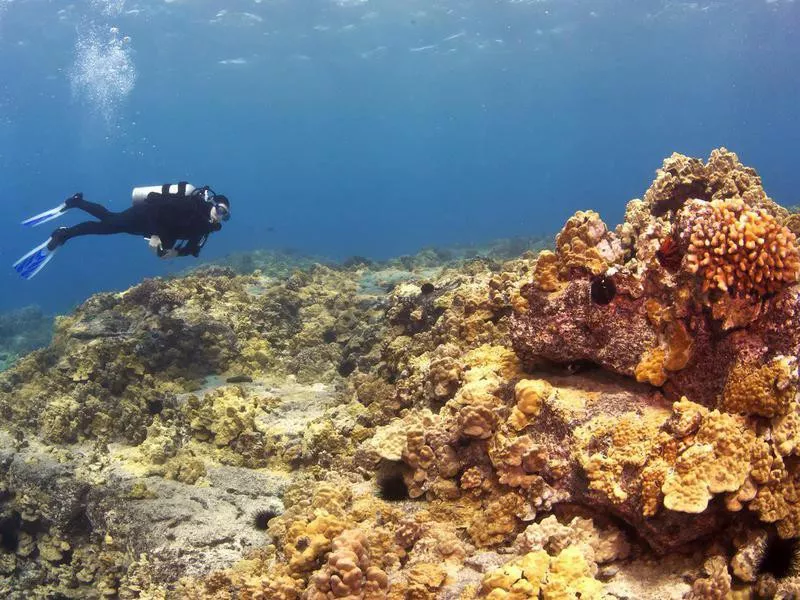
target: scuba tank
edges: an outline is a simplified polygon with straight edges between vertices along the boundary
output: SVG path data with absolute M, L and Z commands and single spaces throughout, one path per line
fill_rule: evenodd
M 177 184 L 167 184 L 155 186 L 145 186 L 133 188 L 132 193 L 132 204 L 137 205 L 145 202 L 150 194 L 154 193 L 162 196 L 166 195 L 177 196 L 186 196 L 194 192 L 196 188 L 193 185 L 186 182 L 181 182 Z

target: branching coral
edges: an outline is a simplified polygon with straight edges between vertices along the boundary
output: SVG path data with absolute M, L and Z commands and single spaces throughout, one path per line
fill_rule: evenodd
M 800 256 L 795 235 L 764 209 L 751 208 L 740 199 L 706 201 L 692 200 L 686 203 L 679 216 L 682 234 L 688 243 L 684 260 L 686 271 L 698 275 L 701 293 L 706 294 L 715 289 L 737 297 L 762 298 L 798 281 L 800 274 Z

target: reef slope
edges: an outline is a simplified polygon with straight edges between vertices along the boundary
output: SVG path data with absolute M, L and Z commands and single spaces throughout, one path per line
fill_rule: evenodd
M 341 268 L 319 265 L 258 271 L 256 259 L 237 259 L 247 273 L 216 266 L 170 280 L 149 280 L 121 294 L 100 294 L 57 321 L 51 345 L 26 356 L 0 376 L 0 593 L 9 598 L 380 599 L 492 599 L 797 597 L 796 565 L 775 567 L 774 553 L 788 555 L 800 536 L 798 375 L 800 287 L 797 217 L 768 198 L 758 175 L 723 148 L 704 161 L 676 154 L 666 159 L 643 198 L 629 201 L 624 222 L 610 230 L 592 210 L 571 216 L 551 249 L 509 257 L 448 261 L 429 252 L 378 266 L 358 259 Z

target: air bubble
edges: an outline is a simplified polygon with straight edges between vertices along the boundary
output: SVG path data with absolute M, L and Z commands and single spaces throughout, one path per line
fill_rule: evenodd
M 112 121 L 120 105 L 134 88 L 136 73 L 131 54 L 131 47 L 114 36 L 100 35 L 98 27 L 93 27 L 80 35 L 75 48 L 75 59 L 70 76 L 73 95 L 84 101 L 108 122 Z

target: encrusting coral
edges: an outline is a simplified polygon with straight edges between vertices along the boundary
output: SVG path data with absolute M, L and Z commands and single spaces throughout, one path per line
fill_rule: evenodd
M 444 263 L 435 251 L 379 265 L 356 259 L 341 268 L 313 265 L 271 277 L 214 267 L 169 280 L 148 280 L 125 293 L 96 295 L 58 323 L 52 345 L 23 358 L 0 377 L 0 410 L 5 419 L 0 468 L 0 587 L 7 596 L 295 600 L 366 600 L 638 598 L 708 598 L 792 588 L 793 583 L 758 572 L 759 540 L 800 537 L 800 406 L 797 358 L 800 353 L 800 260 L 792 216 L 766 196 L 756 173 L 723 148 L 705 162 L 676 154 L 666 160 L 644 198 L 629 202 L 624 222 L 613 231 L 590 209 L 570 217 L 551 250 L 504 260 L 487 257 Z

